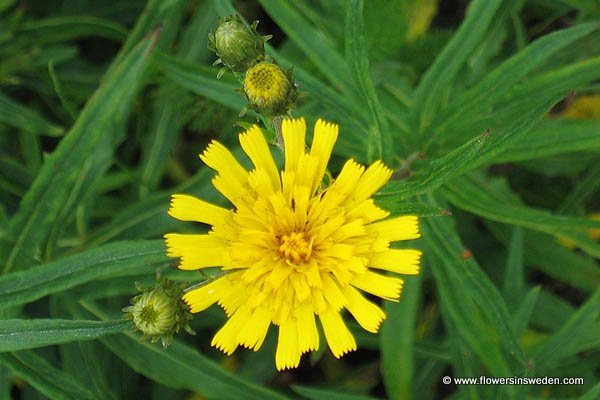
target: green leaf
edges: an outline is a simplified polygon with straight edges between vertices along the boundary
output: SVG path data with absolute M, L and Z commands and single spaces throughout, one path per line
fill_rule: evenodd
M 485 133 L 473 139 L 441 158 L 430 161 L 428 167 L 427 172 L 408 181 L 391 181 L 376 195 L 383 196 L 396 196 L 401 199 L 432 191 L 449 179 L 464 172 L 478 156 L 485 145 L 488 136 L 488 132 Z
M 0 122 L 19 129 L 38 135 L 59 137 L 65 133 L 63 128 L 48 121 L 36 112 L 14 101 L 0 92 Z
M 18 26 L 17 34 L 21 35 L 25 35 L 28 41 L 34 42 L 38 45 L 42 44 L 60 42 L 75 39 L 79 39 L 92 36 L 97 37 L 101 37 L 119 42 L 125 41 L 127 29 L 122 25 L 109 20 L 87 16 L 67 16 L 55 18 L 48 18 L 40 20 L 26 22 Z
M 131 52 L 118 67 L 113 68 L 111 73 L 106 76 L 103 84 L 87 104 L 72 128 L 51 155 L 46 158 L 43 166 L 30 189 L 23 199 L 17 212 L 11 220 L 8 230 L 8 237 L 13 243 L 12 248 L 0 255 L 4 274 L 14 267 L 20 268 L 31 264 L 41 257 L 42 246 L 54 229 L 59 229 L 64 220 L 73 212 L 78 202 L 93 185 L 94 181 L 104 172 L 110 161 L 113 149 L 118 144 L 119 127 L 125 119 L 125 115 L 129 110 L 131 101 L 149 63 L 149 55 L 157 36 L 155 32 Z
M 390 140 L 388 125 L 371 77 L 364 27 L 363 12 L 364 4 L 363 0 L 351 0 L 347 7 L 345 26 L 346 54 L 346 60 L 350 66 L 350 70 L 354 79 L 358 83 L 358 87 L 370 113 L 368 133 L 367 159 L 371 162 L 377 159 L 381 159 L 389 165 L 393 165 L 394 149 Z
M 593 400 L 598 399 L 599 396 L 600 398 L 600 383 L 596 383 L 594 386 L 578 399 L 579 400 Z
M 541 271 L 560 281 L 586 292 L 590 292 L 600 286 L 600 272 L 595 261 L 588 257 L 576 253 L 559 243 L 555 237 L 525 229 L 523 247 L 525 264 Z M 510 241 L 510 230 L 507 226 L 494 223 L 486 222 L 486 227 L 501 241 L 506 244 Z M 565 268 L 566 264 L 570 268 Z
M 444 92 L 450 87 L 457 73 L 482 38 L 492 22 L 501 1 L 497 0 L 473 0 L 467 10 L 467 14 L 459 29 L 437 57 L 435 61 L 422 78 L 415 93 L 413 116 L 417 131 L 422 134 L 425 128 L 432 122 L 439 109 Z
M 452 132 L 453 141 L 462 140 L 484 129 L 490 129 L 490 142 L 483 155 L 477 162 L 475 166 L 484 165 L 493 161 L 500 155 L 509 152 L 511 147 L 520 141 L 550 108 L 569 93 L 594 80 L 600 78 L 600 56 L 579 62 L 536 76 L 529 80 L 518 85 L 505 95 L 502 101 L 496 102 L 493 106 L 489 105 L 481 109 L 473 109 L 449 128 Z
M 523 232 L 521 228 L 514 227 L 508 250 L 508 254 L 504 279 L 503 294 L 504 298 L 508 305 L 510 310 L 514 310 L 521 301 L 524 294 L 525 284 L 523 266 Z
M 71 375 L 65 373 L 51 365 L 48 361 L 34 352 L 26 350 L 17 352 L 0 354 L 0 363 L 10 369 L 15 375 L 20 377 L 30 384 L 41 393 L 51 399 L 62 400 L 82 400 L 87 399 L 94 400 L 94 396 L 88 389 L 83 386 Z
M 397 303 L 389 302 L 385 303 L 386 320 L 382 327 L 380 335 L 381 359 L 381 371 L 387 394 L 389 399 L 409 399 L 414 398 L 413 394 L 415 362 L 413 351 L 415 339 L 414 335 L 421 289 L 422 274 L 415 277 L 405 277 L 401 300 Z M 402 368 L 397 367 L 402 364 Z
M 473 259 L 464 259 L 460 255 L 464 248 L 449 218 L 430 218 L 423 220 L 423 238 L 427 246 L 426 252 L 439 292 L 439 300 L 465 341 L 492 373 L 504 376 L 512 369 L 508 361 L 515 360 L 519 371 L 524 368 L 525 362 L 517 340 L 512 330 L 511 319 L 505 304 L 497 289 Z
M 289 39 L 297 45 L 327 79 L 339 90 L 343 92 L 351 92 L 355 88 L 353 77 L 348 66 L 343 58 L 336 50 L 325 35 L 309 23 L 299 12 L 295 10 L 292 2 L 284 2 L 276 0 L 259 0 L 259 2 L 269 15 L 286 34 Z
M 567 153 L 581 151 L 596 151 L 600 150 L 600 136 L 598 132 L 600 128 L 600 123 L 597 121 L 554 119 L 550 119 L 541 122 L 525 135 L 521 137 L 496 157 L 493 162 L 500 163 L 528 160 L 552 156 Z
M 600 289 L 597 289 L 594 293 L 562 327 L 550 338 L 541 345 L 531 351 L 535 363 L 542 365 L 547 365 L 582 351 L 587 351 L 597 349 L 600 344 L 600 337 L 598 334 L 600 327 Z
M 300 395 L 304 398 L 315 400 L 329 399 L 334 400 L 378 400 L 378 398 L 363 395 L 344 393 L 338 390 L 334 390 L 322 389 L 306 386 L 296 385 L 291 385 L 292 390 Z
M 596 165 L 591 167 L 583 179 L 577 183 L 575 187 L 564 200 L 556 212 L 568 214 L 574 213 L 577 209 L 585 205 L 588 200 L 594 195 L 600 186 L 600 163 L 596 163 Z
M 214 68 L 182 62 L 170 56 L 159 53 L 158 60 L 164 69 L 165 76 L 182 87 L 234 110 L 239 111 L 244 107 L 245 103 L 244 96 L 235 91 L 239 86 L 234 80 L 225 76 L 220 80 L 216 80 L 216 71 Z
M 522 205 L 500 180 L 490 181 L 472 176 L 464 176 L 446 183 L 442 191 L 444 197 L 455 206 L 472 213 L 494 221 L 517 225 L 552 234 L 559 234 L 565 238 L 574 240 L 579 245 L 588 243 L 582 241 L 576 230 L 595 228 L 600 228 L 600 222 L 587 218 L 555 215 L 547 211 L 533 208 Z M 600 254 L 600 247 L 593 244 L 583 249 L 593 254 Z
M 540 291 L 541 286 L 535 286 L 526 294 L 522 302 L 517 309 L 513 317 L 513 327 L 516 337 L 521 337 L 525 331 L 527 327 L 532 314 L 535 308 L 538 298 Z
M 41 298 L 47 295 L 70 289 L 91 281 L 122 276 L 131 276 L 145 272 L 154 273 L 154 268 L 168 261 L 165 252 L 165 246 L 163 241 L 126 241 L 98 247 L 82 253 L 47 264 L 34 266 L 27 269 L 0 276 L 0 308 L 24 304 Z
M 131 326 L 131 322 L 122 320 L 114 321 L 88 321 L 84 320 L 78 321 L 58 319 L 5 319 L 0 321 L 0 352 L 9 352 L 30 349 L 52 345 L 84 340 L 91 340 L 104 336 L 119 333 Z
M 140 191 L 141 195 L 147 195 L 150 190 L 156 189 L 169 161 L 172 157 L 173 150 L 178 139 L 181 129 L 185 122 L 187 109 L 194 106 L 192 97 L 169 84 L 165 84 L 157 91 L 158 95 L 152 105 L 151 125 L 148 130 L 144 144 L 141 148 L 142 156 L 140 170 L 140 178 L 141 184 Z M 211 2 L 203 2 L 196 11 L 194 16 L 184 32 L 182 41 L 186 44 L 177 53 L 177 57 L 190 63 L 196 63 L 208 54 L 207 44 L 196 38 L 201 37 L 206 37 L 213 23 L 214 9 Z
M 549 58 L 561 49 L 586 36 L 598 28 L 596 23 L 588 23 L 564 30 L 551 33 L 540 38 L 501 64 L 476 85 L 452 101 L 435 123 L 434 131 L 440 135 L 451 132 L 444 130 L 447 125 L 454 120 L 461 118 L 465 115 L 473 113 L 473 108 L 479 109 L 484 104 L 492 104 L 502 99 L 503 95 L 513 88 L 516 83 L 525 76 L 534 68 Z
M 168 349 L 164 349 L 156 345 L 139 343 L 134 334 L 127 333 L 119 336 L 101 338 L 102 343 L 134 370 L 154 380 L 172 388 L 192 390 L 209 398 L 219 399 L 228 398 L 261 399 L 286 399 L 283 395 L 240 378 L 233 374 L 224 370 L 211 360 L 192 348 L 176 340 L 170 345 Z M 106 313 L 91 303 L 83 303 L 86 309 L 102 319 L 107 319 Z
M 452 215 L 451 211 L 435 205 L 423 203 L 401 201 L 397 200 L 392 196 L 383 196 L 378 198 L 377 199 L 377 205 L 385 210 L 390 212 L 392 216 L 405 215 L 413 215 L 421 217 L 446 216 Z

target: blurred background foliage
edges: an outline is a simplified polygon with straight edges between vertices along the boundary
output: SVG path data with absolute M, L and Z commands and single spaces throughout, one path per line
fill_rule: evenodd
M 34 1 L 0 0 L 0 399 L 233 398 L 431 399 L 440 398 L 599 398 L 600 324 L 599 213 L 600 159 L 600 3 L 595 0 L 368 0 L 228 1 L 154 0 L 106 1 L 66 0 Z M 313 121 L 319 117 L 341 124 L 341 133 L 330 168 L 334 175 L 349 156 L 364 163 L 381 158 L 396 170 L 396 177 L 378 196 L 379 203 L 394 213 L 422 215 L 424 262 L 421 276 L 407 278 L 401 302 L 385 304 L 388 318 L 378 336 L 353 328 L 360 350 L 337 361 L 325 349 L 305 357 L 298 370 L 276 373 L 273 363 L 275 340 L 273 331 L 260 352 L 239 351 L 227 358 L 209 346 L 211 336 L 224 321 L 224 314 L 214 306 L 191 321 L 197 337 L 179 337 L 170 348 L 140 343 L 119 312 L 135 293 L 134 281 L 150 284 L 158 267 L 171 279 L 194 282 L 202 276 L 175 271 L 159 237 L 169 231 L 203 229 L 172 221 L 166 214 L 170 193 L 186 193 L 223 203 L 210 184 L 212 174 L 196 157 L 213 137 L 237 150 L 238 114 L 245 104 L 231 75 L 216 80 L 215 56 L 207 50 L 207 33 L 216 27 L 217 18 L 236 12 L 248 21 L 260 20 L 259 33 L 275 35 L 266 50 L 285 67 L 292 67 L 303 98 L 294 115 Z M 584 386 L 458 386 L 441 384 L 442 376 L 584 376 Z M 256 116 L 249 112 L 241 121 L 252 124 Z

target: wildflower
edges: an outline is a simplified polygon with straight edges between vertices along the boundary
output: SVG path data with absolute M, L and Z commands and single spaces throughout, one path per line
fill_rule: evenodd
M 297 367 L 302 354 L 319 349 L 320 341 L 315 316 L 319 319 L 329 348 L 336 358 L 356 349 L 356 341 L 340 315 L 345 307 L 365 330 L 375 333 L 386 316 L 379 306 L 364 297 L 362 291 L 387 300 L 399 300 L 403 280 L 380 273 L 373 269 L 403 274 L 418 274 L 421 251 L 390 248 L 390 242 L 419 238 L 417 217 L 407 216 L 385 219 L 390 213 L 376 206 L 371 196 L 390 179 L 392 171 L 378 161 L 366 169 L 352 160 L 347 161 L 335 181 L 324 188 L 322 181 L 338 132 L 338 126 L 320 120 L 316 122 L 311 150 L 305 151 L 305 123 L 303 119 L 285 119 L 282 123 L 285 169 L 279 171 L 260 129 L 254 126 L 238 137 L 242 147 L 254 165 L 253 171 L 246 171 L 224 146 L 214 140 L 200 157 L 205 164 L 218 172 L 212 183 L 234 206 L 231 210 L 208 203 L 194 197 L 180 194 L 173 195 L 169 215 L 180 220 L 205 223 L 213 228 L 206 234 L 165 234 L 169 256 L 180 258 L 179 269 L 190 270 L 219 266 L 224 273 L 216 279 L 188 289 L 183 298 L 195 314 L 218 302 L 230 318 L 213 338 L 212 345 L 229 355 L 239 346 L 259 350 L 271 324 L 278 326 L 279 332 L 275 361 L 278 370 Z
M 171 343 L 173 334 L 178 332 L 183 327 L 189 334 L 194 334 L 187 322 L 191 319 L 191 314 L 187 305 L 181 301 L 182 288 L 183 287 L 157 275 L 158 283 L 150 288 L 146 288 L 138 284 L 135 284 L 142 293 L 131 300 L 131 306 L 123 308 L 126 318 L 133 320 L 134 330 L 140 330 L 143 334 L 141 341 L 150 338 L 152 343 L 161 340 L 163 347 L 167 347 Z
M 251 107 L 260 114 L 267 115 L 278 115 L 283 114 L 292 107 L 296 99 L 296 85 L 292 83 L 291 72 L 285 73 L 276 64 L 269 62 L 262 62 L 255 65 L 247 71 L 243 83 L 243 89 Z
M 209 34 L 209 48 L 213 51 L 220 57 L 214 64 L 222 63 L 231 70 L 237 72 L 244 72 L 254 63 L 264 58 L 265 54 L 264 43 L 269 40 L 272 36 L 260 36 L 256 30 L 259 21 L 255 21 L 251 26 L 246 25 L 238 15 L 232 15 L 219 20 L 218 28 Z

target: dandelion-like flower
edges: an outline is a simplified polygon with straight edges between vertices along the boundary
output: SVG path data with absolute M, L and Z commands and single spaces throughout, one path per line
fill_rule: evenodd
M 186 292 L 183 298 L 195 314 L 218 302 L 230 318 L 212 339 L 212 344 L 229 355 L 239 346 L 259 350 L 271 324 L 278 326 L 279 333 L 275 361 L 278 370 L 297 367 L 302 354 L 319 349 L 318 317 L 331 352 L 337 358 L 356 349 L 356 341 L 340 315 L 345 308 L 365 330 L 376 333 L 386 316 L 380 307 L 365 297 L 364 292 L 388 300 L 398 300 L 403 282 L 399 277 L 387 276 L 382 270 L 398 274 L 418 274 L 421 253 L 417 250 L 389 248 L 392 242 L 419 238 L 417 217 L 405 216 L 388 219 L 389 213 L 376 205 L 370 197 L 390 179 L 392 171 L 378 161 L 366 169 L 351 159 L 346 162 L 337 178 L 325 188 L 321 183 L 338 134 L 338 126 L 321 120 L 317 121 L 310 151 L 305 150 L 306 125 L 303 119 L 285 119 L 282 124 L 285 167 L 279 171 L 261 131 L 256 125 L 239 136 L 241 146 L 255 167 L 250 171 L 245 170 L 224 146 L 214 140 L 200 157 L 205 164 L 218 172 L 212 183 L 233 205 L 233 209 L 222 208 L 191 196 L 178 194 L 173 196 L 169 214 L 179 220 L 200 222 L 212 226 L 207 234 L 165 234 L 169 256 L 181 258 L 180 269 L 191 270 L 219 266 L 226 274 Z

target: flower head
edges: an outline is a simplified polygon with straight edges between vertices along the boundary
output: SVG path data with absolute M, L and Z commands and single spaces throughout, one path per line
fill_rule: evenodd
M 212 344 L 229 355 L 239 346 L 259 350 L 271 324 L 278 326 L 279 336 L 275 360 L 278 370 L 297 367 L 302 354 L 319 348 L 319 335 L 315 316 L 319 319 L 329 347 L 336 358 L 356 349 L 356 341 L 340 315 L 346 308 L 366 331 L 376 332 L 386 316 L 380 307 L 366 298 L 363 292 L 388 300 L 398 300 L 403 280 L 375 271 L 380 270 L 403 274 L 418 274 L 421 253 L 417 250 L 390 249 L 391 242 L 419 238 L 417 217 L 407 216 L 385 219 L 390 214 L 376 205 L 370 197 L 390 179 L 392 172 L 379 161 L 366 168 L 351 160 L 347 161 L 337 178 L 325 188 L 322 182 L 330 155 L 337 138 L 338 126 L 319 120 L 315 125 L 312 145 L 309 151 L 305 150 L 305 123 L 303 119 L 285 119 L 282 124 L 285 167 L 279 171 L 261 131 L 256 125 L 239 136 L 241 146 L 255 166 L 250 172 L 244 169 L 224 146 L 213 141 L 201 156 L 202 161 L 217 172 L 212 184 L 233 204 L 233 209 L 222 208 L 188 195 L 174 195 L 169 214 L 180 220 L 201 222 L 211 226 L 210 232 L 202 235 L 165 234 L 169 256 L 180 258 L 180 269 L 191 270 L 217 266 L 228 273 L 199 287 L 190 288 L 182 297 L 195 314 L 218 302 L 230 318 L 213 338 Z
M 160 340 L 165 348 L 171 343 L 173 335 L 183 328 L 190 334 L 194 334 L 188 324 L 191 317 L 188 306 L 181 301 L 182 287 L 164 278 L 161 279 L 159 274 L 157 284 L 148 288 L 135 284 L 142 293 L 134 297 L 131 301 L 131 306 L 123 308 L 126 318 L 133 320 L 134 329 L 141 331 L 143 335 L 141 339 L 144 340 L 150 338 L 152 343 Z
M 237 15 L 232 15 L 219 20 L 217 29 L 209 34 L 209 48 L 213 51 L 220 57 L 216 62 L 217 64 L 222 62 L 225 66 L 236 72 L 242 72 L 246 70 L 255 62 L 265 57 L 264 44 L 272 36 L 261 36 L 256 32 L 257 20 L 250 27 Z
M 285 74 L 278 65 L 270 62 L 261 62 L 250 68 L 246 73 L 243 83 L 243 89 L 251 107 L 261 114 L 269 115 L 274 114 L 283 114 L 292 106 L 296 99 L 296 90 L 295 86 L 292 82 L 291 73 Z

